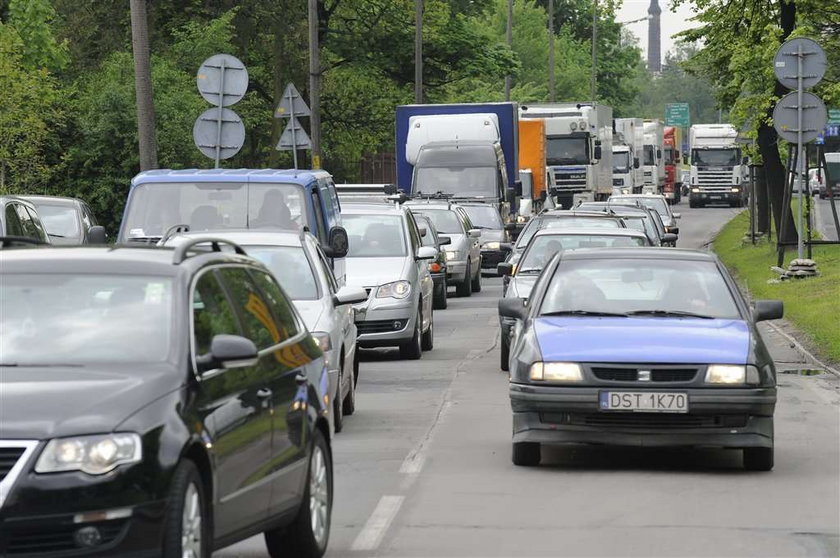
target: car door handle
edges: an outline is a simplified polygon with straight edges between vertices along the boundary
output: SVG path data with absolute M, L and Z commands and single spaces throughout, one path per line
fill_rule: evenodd
M 262 388 L 258 390 L 257 389 L 256 396 L 261 399 L 266 399 L 270 398 L 273 394 L 272 390 L 267 388 Z
M 306 375 L 300 373 L 296 375 L 295 380 L 296 384 L 299 385 L 303 385 L 307 382 L 307 378 Z

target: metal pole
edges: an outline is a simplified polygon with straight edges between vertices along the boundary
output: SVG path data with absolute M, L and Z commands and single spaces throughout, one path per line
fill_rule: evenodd
M 754 165 L 750 165 L 749 169 L 750 183 L 750 228 L 751 242 L 754 246 L 756 242 L 756 223 L 757 219 L 756 210 L 757 205 L 756 200 L 755 168 Z
M 798 98 L 797 107 L 797 165 L 796 169 L 799 186 L 798 199 L 797 231 L 798 235 L 797 246 L 797 252 L 799 260 L 804 258 L 803 234 L 803 201 L 802 168 L 804 163 L 802 134 L 803 118 L 802 108 L 804 88 L 803 85 L 803 58 L 802 45 L 800 41 L 798 45 L 797 56 L 798 71 L 797 72 L 797 94 Z
M 321 149 L 320 86 L 321 77 L 320 56 L 320 50 L 318 28 L 319 21 L 318 16 L 318 0 L 308 0 L 309 51 L 309 91 L 311 116 L 310 117 L 310 132 L 311 146 L 312 168 L 317 169 L 321 168 Z
M 224 89 L 225 85 L 225 78 L 226 64 L 223 57 L 220 64 L 220 81 L 218 101 L 217 120 L 215 154 L 214 162 L 216 169 L 220 167 L 221 144 L 223 120 Z
M 293 97 L 290 90 L 289 93 L 288 98 L 291 111 L 289 125 L 291 129 L 292 143 L 293 161 L 293 165 L 294 169 L 298 169 L 298 158 L 297 154 L 296 133 L 296 120 L 294 108 Z
M 423 103 L 423 72 L 422 49 L 423 6 L 423 0 L 415 0 L 415 103 L 419 104 Z
M 512 49 L 512 31 L 513 9 L 513 0 L 507 0 L 507 12 L 506 35 L 507 44 L 508 48 Z M 510 74 L 505 75 L 505 100 L 510 101 L 511 86 L 512 78 Z
M 548 64 L 549 84 L 549 99 L 552 103 L 556 101 L 555 84 L 555 52 L 554 29 L 554 0 L 548 0 L 548 22 L 549 44 Z
M 596 84 L 597 80 L 596 73 L 597 33 L 597 16 L 598 0 L 593 0 L 592 38 L 591 59 L 591 93 L 590 97 L 593 102 L 596 101 Z

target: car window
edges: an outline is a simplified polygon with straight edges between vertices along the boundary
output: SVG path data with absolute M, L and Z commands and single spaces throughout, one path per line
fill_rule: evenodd
M 20 223 L 23 235 L 23 236 L 35 239 L 41 239 L 40 231 L 36 225 L 32 222 L 32 218 L 26 207 L 21 204 L 14 204 Z
M 303 248 L 298 246 L 272 246 L 250 245 L 246 247 L 248 255 L 260 261 L 269 269 L 292 300 L 315 300 L 319 298 L 319 289 L 314 270 Z
M 518 273 L 526 273 L 534 271 L 540 271 L 557 252 L 564 250 L 583 248 L 605 248 L 646 246 L 644 239 L 625 236 L 571 234 L 567 235 L 561 234 L 546 234 L 535 236 L 524 255 Z
M 412 210 L 430 218 L 434 224 L 438 232 L 442 234 L 465 234 L 465 228 L 456 212 L 448 209 L 433 209 L 420 208 Z
M 313 188 L 310 194 L 312 199 L 312 204 L 315 216 L 315 225 L 314 230 L 311 231 L 323 242 L 327 240 L 327 234 L 324 215 L 319 192 L 317 188 Z
M 315 250 L 318 256 L 318 264 L 320 267 L 320 271 L 325 275 L 328 286 L 332 294 L 335 294 L 339 289 L 339 287 L 331 266 L 328 260 L 322 250 L 316 246 Z
M 38 214 L 34 209 L 24 206 L 22 206 L 29 216 L 29 222 L 33 232 L 34 237 L 44 241 L 48 241 L 48 236 Z
M 19 204 L 12 203 L 6 204 L 4 219 L 5 217 L 5 236 L 17 236 L 21 237 L 26 236 L 23 229 L 16 207 Z
M 38 213 L 46 230 L 49 235 L 61 238 L 77 238 L 81 236 L 79 222 L 77 213 L 74 207 L 68 206 L 51 205 L 41 204 L 38 208 Z
M 277 344 L 289 336 L 283 335 L 264 296 L 249 273 L 243 267 L 221 267 L 218 272 L 223 283 L 232 300 L 233 305 L 243 324 L 244 335 L 253 341 L 260 351 Z
M 411 241 L 412 247 L 412 253 L 416 254 L 418 249 L 421 245 L 421 239 L 419 230 L 417 226 L 416 222 L 410 212 L 406 212 L 405 216 L 404 216 L 409 233 L 409 237 Z
M 396 215 L 356 214 L 356 215 L 343 215 L 343 223 L 349 237 L 349 247 L 348 258 L 361 257 L 402 257 L 407 255 L 406 248 L 405 227 L 402 216 Z
M 422 216 L 416 216 L 415 219 L 418 227 L 426 228 L 427 232 L 426 236 L 421 238 L 422 246 L 433 247 L 438 247 L 437 241 L 438 242 L 434 227 L 430 220 L 426 217 Z
M 226 295 L 218 281 L 213 271 L 203 273 L 196 282 L 193 294 L 193 337 L 195 345 L 194 351 L 197 356 L 207 354 L 210 350 L 212 340 L 215 335 L 225 334 L 232 335 L 241 335 L 240 328 L 235 314 Z
M 268 304 L 278 326 L 279 337 L 277 342 L 282 342 L 299 334 L 301 330 L 293 305 L 289 299 L 283 292 L 273 277 L 261 270 L 251 270 L 252 275 L 265 296 L 265 300 Z

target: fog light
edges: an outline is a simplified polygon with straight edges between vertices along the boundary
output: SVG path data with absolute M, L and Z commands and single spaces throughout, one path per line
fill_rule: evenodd
M 98 546 L 102 541 L 102 537 L 99 529 L 93 526 L 87 526 L 81 528 L 74 533 L 74 540 L 78 547 L 91 547 Z
M 393 328 L 394 330 L 398 330 L 402 329 L 402 325 L 401 321 L 397 320 L 396 319 L 393 323 Z

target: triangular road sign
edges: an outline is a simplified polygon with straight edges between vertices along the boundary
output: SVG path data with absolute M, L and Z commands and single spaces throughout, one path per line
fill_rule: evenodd
M 278 118 L 293 116 L 311 116 L 311 111 L 294 85 L 290 82 L 286 87 L 280 102 L 273 115 Z
M 277 150 L 311 149 L 311 141 L 308 135 L 296 118 L 292 117 L 281 136 L 276 147 Z

